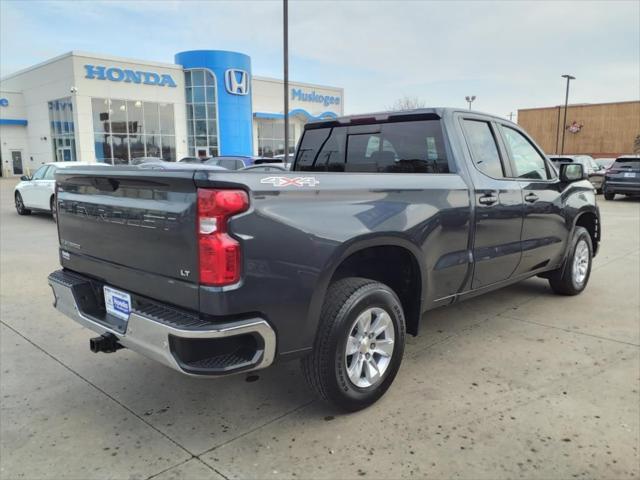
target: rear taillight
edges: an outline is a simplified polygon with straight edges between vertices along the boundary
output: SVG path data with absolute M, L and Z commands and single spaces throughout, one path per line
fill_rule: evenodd
M 247 210 L 249 206 L 249 201 L 247 193 L 241 190 L 219 190 L 201 188 L 197 190 L 198 204 L 199 272 L 200 283 L 205 285 L 222 286 L 239 282 L 241 270 L 241 247 L 238 241 L 228 235 L 227 230 L 227 223 L 229 218 Z

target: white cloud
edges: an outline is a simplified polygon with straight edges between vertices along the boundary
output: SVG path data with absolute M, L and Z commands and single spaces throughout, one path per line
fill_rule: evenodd
M 592 102 L 640 98 L 640 2 L 562 2 L 410 1 L 406 2 L 342 1 L 291 1 L 290 6 L 290 46 L 292 79 L 344 86 L 347 112 L 379 110 L 405 94 L 423 97 L 429 104 L 464 106 L 464 95 L 475 94 L 477 108 L 505 115 L 518 108 L 554 104 L 563 100 L 563 73 L 572 73 L 578 78 L 572 85 L 572 102 Z M 280 0 L 223 2 L 197 1 L 47 2 L 39 13 L 10 2 L 2 2 L 2 71 L 36 62 L 33 57 L 59 46 L 57 53 L 77 49 L 170 62 L 175 52 L 188 49 L 228 49 L 242 51 L 252 56 L 254 74 L 280 75 L 282 67 L 282 6 Z M 29 39 L 7 49 L 4 44 L 12 36 Z M 19 15 L 20 27 L 12 26 Z M 56 8 L 55 23 L 49 19 Z

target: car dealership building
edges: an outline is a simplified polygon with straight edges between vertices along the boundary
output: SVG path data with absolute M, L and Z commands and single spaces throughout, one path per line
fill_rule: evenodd
M 252 76 L 250 58 L 244 54 L 226 51 L 198 50 L 176 53 L 173 65 L 77 52 L 71 52 L 2 78 L 0 82 L 0 141 L 3 175 L 19 175 L 30 172 L 43 163 L 55 161 L 126 163 L 136 157 L 159 157 L 174 161 L 186 156 L 239 155 L 273 156 L 284 153 L 283 80 Z M 311 119 L 332 118 L 343 114 L 344 92 L 341 88 L 290 82 L 289 91 L 291 152 L 301 134 L 304 124 Z

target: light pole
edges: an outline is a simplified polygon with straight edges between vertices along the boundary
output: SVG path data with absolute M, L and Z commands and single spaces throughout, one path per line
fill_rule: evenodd
M 563 155 L 564 153 L 565 136 L 568 101 L 570 81 L 577 78 L 571 75 L 565 74 L 560 77 L 567 79 L 566 85 L 565 106 L 564 111 L 564 115 L 562 135 L 561 150 L 560 154 Z
M 476 100 L 476 96 L 474 95 L 472 96 L 466 96 L 465 99 L 468 102 L 469 108 L 470 111 L 471 109 L 472 102 Z
M 284 158 L 284 163 L 287 164 L 289 155 L 289 100 L 289 83 L 288 60 L 288 0 L 283 0 L 283 53 L 284 75 L 284 141 L 285 145 Z

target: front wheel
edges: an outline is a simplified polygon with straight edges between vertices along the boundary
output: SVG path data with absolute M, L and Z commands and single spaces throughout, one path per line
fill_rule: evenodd
M 569 254 L 562 267 L 550 274 L 549 279 L 550 286 L 554 292 L 563 295 L 576 295 L 580 293 L 585 289 L 589 279 L 591 270 L 593 253 L 593 248 L 590 234 L 585 228 L 577 226 L 575 229 Z
M 402 306 L 396 294 L 384 284 L 368 279 L 352 277 L 334 282 L 329 288 L 322 310 L 320 322 L 312 353 L 302 360 L 303 373 L 309 385 L 319 396 L 345 411 L 357 411 L 374 403 L 385 393 L 395 378 L 403 357 L 406 331 Z
M 19 192 L 15 192 L 15 207 L 18 214 L 19 215 L 29 215 L 31 214 L 31 210 L 27 209 L 24 204 L 21 194 Z

